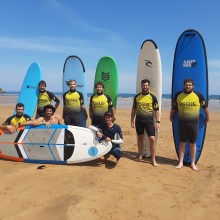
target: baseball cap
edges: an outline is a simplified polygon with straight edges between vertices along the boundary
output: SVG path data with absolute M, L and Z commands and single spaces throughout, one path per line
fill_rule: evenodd
M 112 117 L 113 116 L 111 111 L 108 111 L 104 113 L 104 116 L 111 116 Z

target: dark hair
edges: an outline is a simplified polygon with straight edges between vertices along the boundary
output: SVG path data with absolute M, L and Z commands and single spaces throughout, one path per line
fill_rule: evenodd
M 38 87 L 41 85 L 45 85 L 46 88 L 46 82 L 43 80 L 41 80 L 40 82 L 39 80 Z
M 141 84 L 146 83 L 148 83 L 150 86 L 150 80 L 146 79 L 143 79 L 141 82 Z
M 96 85 L 101 85 L 104 89 L 104 84 L 101 82 L 97 82 L 95 85 L 96 88 L 98 86 Z
M 53 105 L 49 104 L 45 106 L 44 107 L 44 114 L 46 111 L 46 109 L 52 109 L 53 113 L 54 113 L 56 109 L 55 108 Z
M 194 83 L 193 79 L 189 78 L 185 79 L 183 84 L 184 86 L 187 82 L 191 82 L 193 86 L 194 84 Z
M 113 116 L 111 111 L 106 111 L 104 114 L 104 116 L 111 116 L 112 117 Z
M 24 104 L 22 103 L 17 103 L 16 105 L 16 109 L 18 107 L 24 107 Z

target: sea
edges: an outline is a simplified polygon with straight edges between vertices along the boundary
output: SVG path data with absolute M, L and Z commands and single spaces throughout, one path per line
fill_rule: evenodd
M 119 93 L 118 96 L 117 104 L 117 108 L 122 109 L 131 109 L 133 103 L 133 99 L 135 95 L 136 94 L 126 93 Z M 10 92 L 0 93 L 0 106 L 5 105 L 14 105 L 16 102 L 19 95 L 19 92 L 9 91 Z M 209 95 L 209 110 L 212 111 L 216 112 L 220 112 L 220 95 Z M 171 94 L 163 94 L 162 97 L 162 107 L 160 107 L 164 110 L 170 110 L 171 104 Z M 62 93 L 60 92 L 54 92 L 54 93 L 60 100 L 62 106 Z M 89 93 L 87 94 L 88 104 L 92 94 L 93 93 Z

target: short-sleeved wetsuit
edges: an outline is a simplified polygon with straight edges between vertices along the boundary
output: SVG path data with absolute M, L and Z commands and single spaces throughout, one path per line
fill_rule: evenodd
M 67 91 L 67 92 L 63 94 L 63 105 L 64 103 L 63 112 L 63 116 L 65 124 L 70 125 L 78 126 L 82 126 L 82 122 L 80 112 L 81 114 L 81 105 L 85 104 L 84 103 L 83 94 L 80 92 L 75 90 L 73 91 Z
M 106 124 L 102 124 L 98 126 L 98 127 L 103 135 L 110 138 L 111 140 L 115 139 L 115 135 L 118 134 L 122 140 L 123 138 L 122 131 L 120 126 L 116 124 L 114 124 L 110 129 Z M 121 155 L 122 155 L 122 151 L 121 148 L 119 144 L 113 144 L 112 142 L 112 148 L 109 153 L 113 155 L 115 158 L 120 159 Z
M 189 143 L 195 143 L 197 138 L 199 126 L 200 105 L 203 109 L 207 108 L 207 104 L 202 94 L 198 92 L 195 91 L 188 94 L 183 92 L 178 92 L 175 96 L 172 102 L 172 108 L 176 110 L 178 110 L 179 126 L 179 131 L 180 141 L 182 142 L 186 142 L 188 138 L 189 139 Z
M 20 125 L 22 123 L 26 122 L 32 119 L 31 118 L 29 115 L 25 114 L 21 115 L 23 116 L 14 115 L 8 118 L 2 125 L 15 125 L 13 126 Z
M 113 106 L 112 100 L 110 96 L 106 94 L 102 94 L 98 95 L 99 94 L 95 94 L 91 96 L 90 101 L 90 106 L 92 109 L 92 125 L 99 125 L 104 123 L 104 113 L 107 111 L 111 111 L 111 109 Z
M 134 97 L 133 108 L 137 109 L 136 110 L 136 118 L 135 123 L 136 131 L 137 135 L 143 135 L 144 133 L 144 128 L 149 136 L 155 136 L 155 129 L 154 125 L 153 118 L 154 111 L 158 111 L 159 109 L 159 107 L 157 99 L 152 93 L 148 92 L 149 93 L 145 94 L 140 93 L 138 94 Z
M 53 100 L 57 103 L 60 103 L 59 99 L 51 92 L 47 91 L 43 92 L 40 92 L 38 98 L 37 111 L 36 118 L 43 117 L 44 115 L 44 106 L 49 105 L 47 104 L 51 104 L 52 99 Z

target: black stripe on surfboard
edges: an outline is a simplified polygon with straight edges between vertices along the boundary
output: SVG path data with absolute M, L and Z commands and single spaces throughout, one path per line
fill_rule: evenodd
M 22 154 L 19 148 L 17 143 L 21 136 L 24 130 L 20 130 L 14 142 L 15 144 L 14 145 L 19 157 L 19 158 L 23 158 Z

